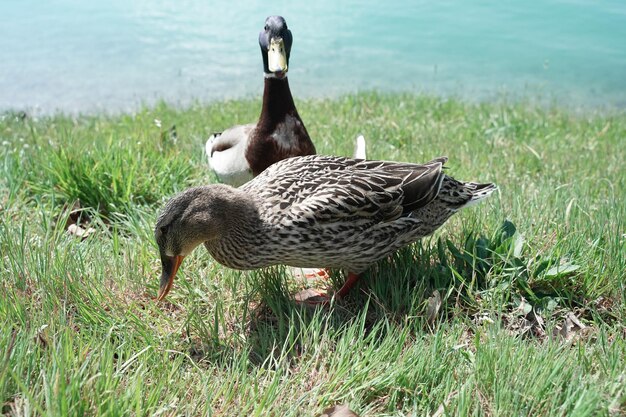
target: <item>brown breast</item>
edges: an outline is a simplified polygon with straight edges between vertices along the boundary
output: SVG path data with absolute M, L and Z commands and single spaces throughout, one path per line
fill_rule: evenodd
M 263 99 L 263 105 L 260 117 L 254 132 L 252 132 L 245 156 L 255 177 L 268 167 L 274 163 L 287 158 L 297 156 L 311 155 L 317 152 L 297 111 L 292 97 L 287 79 L 266 78 Z

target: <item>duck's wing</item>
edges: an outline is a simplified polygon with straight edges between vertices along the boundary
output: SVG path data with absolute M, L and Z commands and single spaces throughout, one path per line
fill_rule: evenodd
M 249 142 L 252 133 L 256 125 L 254 124 L 240 125 L 228 129 L 220 133 L 213 134 L 207 141 L 205 146 L 205 150 L 210 168 L 216 173 L 220 181 L 234 186 L 238 186 L 251 179 L 252 175 L 249 164 L 245 157 L 245 152 Z
M 237 125 L 221 132 L 215 133 L 208 138 L 205 148 L 206 152 L 208 158 L 212 158 L 214 154 L 226 151 L 230 149 L 247 143 L 253 130 L 256 126 L 256 124 L 248 124 L 244 125 Z
M 416 164 L 379 161 L 362 161 L 346 158 L 314 155 L 306 157 L 292 158 L 275 164 L 246 186 L 258 194 L 262 202 L 265 215 L 274 219 L 281 217 L 297 221 L 304 221 L 310 224 L 338 222 L 350 218 L 355 221 L 359 219 L 377 222 L 385 222 L 394 220 L 426 205 L 438 195 L 444 175 L 441 167 L 447 158 L 440 158 L 424 164 Z

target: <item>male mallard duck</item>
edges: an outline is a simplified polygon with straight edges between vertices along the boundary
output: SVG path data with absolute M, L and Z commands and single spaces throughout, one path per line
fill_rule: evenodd
M 316 154 L 316 150 L 296 109 L 289 86 L 287 76 L 289 60 L 293 38 L 284 18 L 280 16 L 271 16 L 266 19 L 264 28 L 259 35 L 259 43 L 263 59 L 265 79 L 261 114 L 256 124 L 238 125 L 210 136 L 205 145 L 205 150 L 210 168 L 215 172 L 221 182 L 237 187 L 250 180 L 275 162 L 290 157 Z M 361 135 L 356 138 L 354 158 L 366 159 L 365 138 Z
M 423 164 L 355 160 L 341 157 L 313 155 L 286 159 L 275 164 L 240 188 L 219 184 L 191 188 L 177 195 L 166 204 L 157 221 L 155 235 L 160 251 L 162 270 L 158 300 L 163 299 L 169 292 L 182 259 L 202 243 L 216 261 L 230 268 L 246 270 L 281 264 L 298 267 L 314 267 L 343 268 L 349 272 L 348 279 L 336 295 L 344 296 L 355 283 L 359 275 L 375 262 L 433 232 L 458 210 L 484 199 L 496 189 L 496 185 L 457 181 L 443 172 L 444 156 Z
M 263 60 L 265 78 L 262 108 L 258 123 L 236 126 L 211 136 L 206 143 L 206 152 L 210 166 L 222 182 L 235 186 L 243 184 L 259 174 L 273 163 L 289 157 L 315 154 L 316 150 L 296 109 L 289 86 L 287 74 L 293 37 L 284 18 L 280 16 L 271 16 L 266 19 L 264 28 L 259 35 L 259 43 Z

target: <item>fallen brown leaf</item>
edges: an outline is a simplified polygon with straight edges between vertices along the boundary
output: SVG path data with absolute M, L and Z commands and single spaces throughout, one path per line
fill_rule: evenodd
M 307 288 L 297 293 L 294 297 L 295 300 L 302 303 L 310 302 L 311 303 L 327 301 L 325 297 L 323 292 L 311 288 Z
M 566 316 L 564 322 L 562 326 L 556 326 L 553 331 L 553 336 L 562 338 L 564 340 L 568 341 L 573 339 L 576 335 L 582 331 L 587 328 L 576 316 L 573 312 L 569 312 Z
M 438 313 L 441 307 L 442 303 L 441 295 L 438 290 L 434 290 L 432 296 L 428 298 L 428 303 L 426 312 L 427 320 L 428 324 L 432 324 L 438 316 Z
M 85 229 L 80 226 L 76 224 L 70 224 L 67 230 L 69 234 L 73 235 L 83 240 L 87 238 L 92 234 L 96 232 L 97 231 L 93 228 L 89 227 L 88 229 Z
M 441 404 L 440 405 L 436 411 L 432 416 L 433 417 L 440 417 L 444 415 L 445 414 L 445 410 L 449 405 L 452 399 L 458 395 L 458 391 L 454 391 L 450 392 L 445 401 Z
M 360 416 L 351 410 L 350 410 L 348 406 L 341 404 L 343 405 L 338 405 L 325 409 L 323 413 L 320 417 L 358 417 Z
M 49 326 L 47 324 L 43 324 L 38 330 L 36 335 L 36 339 L 44 349 L 48 347 L 48 341 L 45 329 Z

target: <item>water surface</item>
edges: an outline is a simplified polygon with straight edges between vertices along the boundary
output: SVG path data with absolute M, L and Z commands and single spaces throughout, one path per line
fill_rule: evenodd
M 5 0 L 0 3 L 0 109 L 27 109 L 46 113 L 58 110 L 69 112 L 124 111 L 162 99 L 175 104 L 231 98 L 259 96 L 262 90 L 262 69 L 257 37 L 267 14 L 283 14 L 295 36 L 289 75 L 295 97 L 325 97 L 365 90 L 424 92 L 473 100 L 513 97 L 536 98 L 563 106 L 589 108 L 626 107 L 626 2 L 619 0 L 597 1 L 552 0 L 500 1 L 431 1 L 411 0 L 379 1 L 333 0 L 266 2 L 143 0 L 86 1 L 82 0 Z

